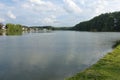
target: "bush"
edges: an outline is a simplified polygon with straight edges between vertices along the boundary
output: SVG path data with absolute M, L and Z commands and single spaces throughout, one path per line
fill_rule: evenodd
M 22 26 L 18 24 L 14 24 L 8 23 L 7 25 L 6 23 L 6 28 L 8 32 L 22 32 Z

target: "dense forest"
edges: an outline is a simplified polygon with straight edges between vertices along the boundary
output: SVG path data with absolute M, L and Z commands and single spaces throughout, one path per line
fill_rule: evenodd
M 102 14 L 98 16 L 97 16 L 92 19 L 88 21 L 81 22 L 73 27 L 72 29 L 74 30 L 83 31 L 120 31 L 120 12 L 116 12 L 112 13 L 108 13 Z

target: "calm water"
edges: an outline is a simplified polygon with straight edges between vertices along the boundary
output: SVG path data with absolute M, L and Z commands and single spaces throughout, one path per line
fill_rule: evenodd
M 107 52 L 111 50 L 111 47 L 116 40 L 120 40 L 120 33 L 113 33 L 107 32 L 109 33 L 103 32 L 99 33 L 89 32 L 85 32 L 65 31 L 53 31 L 55 32 L 47 33 L 30 33 L 24 34 L 20 36 L 0 36 L 0 80 L 62 80 L 67 77 L 73 75 L 78 72 L 93 64 L 101 57 Z

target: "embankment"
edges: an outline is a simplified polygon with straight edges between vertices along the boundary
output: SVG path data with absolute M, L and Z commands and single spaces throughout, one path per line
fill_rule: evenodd
M 90 67 L 82 72 L 79 73 L 74 76 L 64 80 L 120 80 L 120 45 L 117 46 L 117 47 L 113 49 L 113 51 L 107 54 L 95 64 Z

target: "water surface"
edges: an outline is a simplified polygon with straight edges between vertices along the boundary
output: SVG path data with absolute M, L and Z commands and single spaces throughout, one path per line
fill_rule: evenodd
M 98 33 L 92 32 L 85 32 L 65 31 L 53 31 L 55 32 L 47 33 L 29 33 L 17 36 L 0 36 L 0 80 L 62 80 L 84 69 L 93 64 L 100 58 L 105 55 L 106 52 L 110 51 L 113 44 L 115 40 L 120 40 L 120 33 L 108 32 L 96 32 Z

